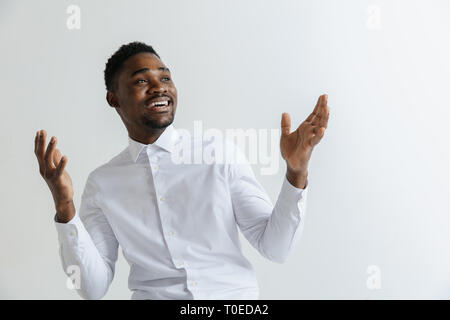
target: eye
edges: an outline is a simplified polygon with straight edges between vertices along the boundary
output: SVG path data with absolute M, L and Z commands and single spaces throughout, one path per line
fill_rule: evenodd
M 137 80 L 136 81 L 137 84 L 143 83 L 148 81 L 144 79 L 139 79 Z
M 162 79 L 168 79 L 165 81 L 170 81 L 170 78 L 169 77 L 165 77 Z

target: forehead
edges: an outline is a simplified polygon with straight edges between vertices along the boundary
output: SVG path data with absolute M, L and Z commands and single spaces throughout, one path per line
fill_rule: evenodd
M 151 70 L 159 71 L 158 69 L 162 67 L 166 67 L 164 63 L 155 55 L 151 53 L 146 52 L 144 53 L 139 53 L 132 56 L 126 60 L 123 64 L 123 70 L 122 74 L 129 76 L 135 71 L 140 69 L 147 68 Z

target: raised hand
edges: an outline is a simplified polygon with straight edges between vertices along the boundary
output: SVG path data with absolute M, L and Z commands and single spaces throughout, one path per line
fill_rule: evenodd
M 46 150 L 45 151 L 46 138 L 46 134 L 45 130 L 41 130 L 36 133 L 35 140 L 35 146 L 34 151 L 39 164 L 39 172 L 47 184 L 52 194 L 57 212 L 58 216 L 58 220 L 70 220 L 74 214 L 73 201 L 74 192 L 71 178 L 65 169 L 67 162 L 67 157 L 61 155 L 61 153 L 56 147 L 57 140 L 55 136 L 51 138 Z
M 327 105 L 327 95 L 323 94 L 319 98 L 313 111 L 303 123 L 294 131 L 290 134 L 291 122 L 290 117 L 288 113 L 283 113 L 281 121 L 281 132 L 280 147 L 281 153 L 287 164 L 287 177 L 291 184 L 300 188 L 305 187 L 308 170 L 308 165 L 313 149 L 321 140 L 327 127 L 329 116 L 329 108 Z

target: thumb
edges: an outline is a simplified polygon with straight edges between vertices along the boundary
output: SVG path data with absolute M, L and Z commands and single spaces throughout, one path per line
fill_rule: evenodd
M 54 163 L 55 167 L 57 167 L 62 157 L 62 156 L 61 152 L 57 149 L 56 149 L 53 156 L 53 165 Z
M 290 115 L 287 113 L 282 113 L 281 124 L 281 134 L 282 136 L 286 136 L 289 135 L 290 131 L 291 123 Z

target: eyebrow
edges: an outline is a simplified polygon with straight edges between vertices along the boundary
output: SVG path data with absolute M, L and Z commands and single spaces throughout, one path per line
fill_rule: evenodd
M 143 68 L 139 69 L 133 72 L 130 76 L 131 77 L 132 77 L 137 74 L 142 73 L 144 73 L 150 71 L 150 69 L 148 68 Z M 155 70 L 166 71 L 170 72 L 169 68 L 165 67 L 160 67 Z

